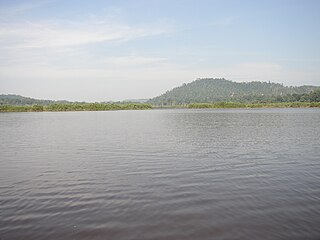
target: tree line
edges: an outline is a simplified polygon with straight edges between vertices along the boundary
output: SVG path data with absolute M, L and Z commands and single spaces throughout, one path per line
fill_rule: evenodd
M 138 103 L 128 103 L 124 104 L 118 103 L 117 104 L 113 103 L 72 103 L 70 104 L 61 104 L 39 105 L 26 106 L 4 105 L 0 105 L 0 112 L 31 112 L 54 111 L 100 111 L 121 110 L 144 110 L 153 108 L 150 104 Z

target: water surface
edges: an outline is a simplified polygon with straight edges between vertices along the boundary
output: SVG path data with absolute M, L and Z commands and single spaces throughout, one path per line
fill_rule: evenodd
M 14 113 L 0 113 L 0 239 L 138 239 L 320 239 L 320 109 L 283 109 L 187 110 L 158 110 L 136 111 Z

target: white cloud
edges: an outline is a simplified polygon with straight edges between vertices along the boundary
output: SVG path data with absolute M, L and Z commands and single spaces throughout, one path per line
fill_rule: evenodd
M 9 23 L 4 23 L 0 24 L 0 43 L 2 49 L 10 49 L 14 48 L 27 49 L 47 48 L 58 47 L 68 47 L 77 46 L 85 44 L 95 43 L 109 41 L 127 41 L 138 38 L 163 34 L 169 30 L 162 26 L 131 26 L 127 24 L 122 24 L 118 23 L 99 21 L 101 22 L 84 22 L 80 23 L 70 22 L 69 23 L 63 22 L 31 22 Z

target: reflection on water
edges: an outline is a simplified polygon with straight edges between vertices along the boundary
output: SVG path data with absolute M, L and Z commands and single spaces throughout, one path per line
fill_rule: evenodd
M 140 111 L 39 113 L 0 113 L 1 138 L 0 143 L 0 239 L 197 239 L 320 239 L 320 159 L 320 109 L 259 109 L 239 110 L 162 110 Z

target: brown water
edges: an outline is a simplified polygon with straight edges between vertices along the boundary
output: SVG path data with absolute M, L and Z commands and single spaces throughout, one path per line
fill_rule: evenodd
M 320 109 L 252 109 L 248 110 L 164 110 L 96 112 L 0 113 L 0 239 L 148 239 L 320 239 Z

